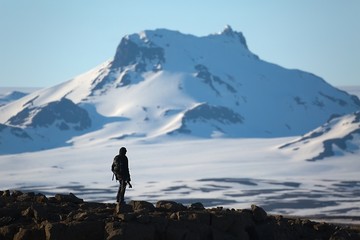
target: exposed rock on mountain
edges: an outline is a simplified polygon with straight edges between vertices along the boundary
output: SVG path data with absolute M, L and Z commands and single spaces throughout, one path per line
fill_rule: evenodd
M 12 136 L 16 138 L 31 139 L 31 138 L 23 129 L 15 127 L 7 126 L 9 125 L 0 124 L 0 131 L 1 135 Z M 0 138 L 0 142 L 1 144 L 1 140 L 6 140 Z
M 14 116 L 9 119 L 7 123 L 12 126 L 23 125 L 34 128 L 41 127 L 49 127 L 55 124 L 56 127 L 60 130 L 69 130 L 71 124 L 73 130 L 83 130 L 91 126 L 91 120 L 86 110 L 83 109 L 74 104 L 70 99 L 63 98 L 58 101 L 51 102 L 43 106 L 36 107 L 32 106 L 33 100 L 26 103 L 25 108 Z
M 235 112 L 228 108 L 220 106 L 210 106 L 207 104 L 199 104 L 199 105 L 185 112 L 182 120 L 181 127 L 169 134 L 179 133 L 186 134 L 192 134 L 197 136 L 208 137 L 214 137 L 214 133 L 216 133 L 216 129 L 220 133 L 228 132 L 228 136 L 232 137 L 231 132 L 231 128 L 236 128 L 237 125 L 243 123 L 244 119 L 241 115 Z

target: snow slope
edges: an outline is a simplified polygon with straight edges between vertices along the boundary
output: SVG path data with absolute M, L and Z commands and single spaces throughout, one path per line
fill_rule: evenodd
M 254 203 L 264 207 L 269 212 L 282 214 L 350 217 L 360 215 L 360 201 L 357 189 L 360 185 L 358 178 L 360 167 L 357 155 L 337 156 L 324 161 L 310 162 L 293 160 L 276 147 L 290 138 L 266 139 L 252 139 L 215 139 L 164 141 L 156 143 L 140 143 L 132 139 L 113 140 L 105 144 L 94 140 L 92 146 L 71 146 L 39 152 L 0 156 L 1 167 L 0 172 L 0 189 L 18 189 L 24 191 L 37 191 L 51 195 L 55 193 L 73 193 L 89 201 L 114 202 L 118 183 L 111 181 L 112 174 L 110 168 L 113 159 L 122 145 L 127 147 L 133 188 L 127 191 L 126 200 L 143 200 L 154 202 L 161 200 L 172 200 L 188 204 L 199 201 L 203 202 L 207 207 L 220 206 L 235 208 L 248 208 Z
M 41 88 L 27 87 L 0 87 L 0 107 L 4 105 L 19 99 L 29 94 L 30 93 L 40 89 Z
M 31 138 L 21 138 L 23 144 L 15 148 L 9 145 L 0 144 L 0 153 L 17 153 L 32 150 L 34 151 L 75 144 L 83 144 L 94 139 L 101 139 L 106 142 L 112 139 L 134 138 L 153 141 L 164 136 L 176 138 L 197 138 L 280 137 L 301 135 L 319 126 L 331 118 L 334 114 L 343 115 L 359 110 L 360 106 L 359 99 L 333 87 L 317 76 L 298 70 L 289 70 L 262 60 L 248 49 L 244 36 L 227 26 L 222 32 L 203 37 L 199 37 L 165 29 L 149 30 L 125 36 L 121 41 L 113 59 L 71 80 L 50 88 L 42 89 L 0 108 L 0 122 L 7 129 L 20 128 Z M 3 139 L 7 138 L 11 130 L 0 133 Z M 20 138 L 13 133 L 9 138 Z M 70 106 L 67 112 L 63 106 Z
M 358 156 L 360 155 L 360 112 L 358 111 L 342 116 L 335 116 L 331 119 L 319 127 L 307 133 L 280 146 L 281 151 L 289 153 L 289 158 L 301 160 L 315 161 L 329 158 L 335 156 L 346 156 L 350 154 Z M 345 86 L 339 88 L 345 89 L 349 92 L 359 97 L 360 97 L 360 86 Z
M 301 158 L 310 161 L 315 161 L 338 155 L 350 154 L 360 154 L 360 110 L 351 114 L 335 118 L 320 127 L 289 143 L 280 146 L 280 149 L 284 149 L 286 151 L 296 151 L 298 156 L 297 158 Z

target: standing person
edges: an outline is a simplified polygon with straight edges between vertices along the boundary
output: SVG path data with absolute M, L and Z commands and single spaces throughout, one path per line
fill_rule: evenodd
M 116 199 L 117 202 L 121 204 L 124 203 L 124 197 L 127 184 L 129 184 L 129 187 L 132 188 L 130 181 L 131 181 L 130 176 L 128 163 L 128 159 L 126 155 L 127 151 L 125 147 L 121 147 L 119 151 L 119 155 L 115 155 L 112 166 L 112 171 L 119 182 L 120 183 Z

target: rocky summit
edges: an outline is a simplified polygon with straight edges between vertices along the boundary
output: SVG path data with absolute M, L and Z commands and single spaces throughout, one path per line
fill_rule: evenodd
M 221 207 L 205 209 L 201 203 L 193 203 L 189 207 L 172 201 L 158 201 L 156 205 L 143 201 L 131 201 L 127 204 L 119 205 L 108 203 L 85 202 L 73 194 L 57 194 L 52 198 L 39 193 L 14 191 L 0 191 L 0 239 L 8 240 L 35 239 L 39 240 L 66 239 L 81 239 L 94 240 L 102 239 L 113 240 L 117 239 L 136 240 L 146 239 L 151 240 L 188 240 L 192 239 L 196 240 L 207 239 L 205 240 L 266 239 L 288 240 L 295 239 L 360 239 L 360 228 L 315 222 L 305 219 L 293 218 L 267 214 L 261 207 L 254 205 L 249 209 L 225 209 Z

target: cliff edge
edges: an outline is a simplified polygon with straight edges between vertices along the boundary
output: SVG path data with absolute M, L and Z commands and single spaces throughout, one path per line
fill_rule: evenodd
M 359 227 L 342 226 L 334 224 L 316 222 L 305 219 L 286 217 L 279 215 L 269 215 L 260 206 L 252 205 L 250 209 L 225 209 L 221 207 L 205 209 L 201 203 L 195 203 L 187 207 L 172 201 L 158 201 L 155 206 L 151 203 L 143 201 L 131 201 L 127 204 L 119 205 L 108 203 L 85 202 L 73 194 L 57 194 L 53 197 L 47 197 L 41 193 L 13 191 L 0 191 L 0 240 L 5 239 L 17 240 L 24 239 L 50 240 L 57 239 L 80 239 L 95 240 L 102 239 L 113 240 L 117 239 L 136 240 L 146 239 L 151 240 L 200 240 L 265 239 L 289 240 L 294 239 L 360 239 L 360 231 Z

